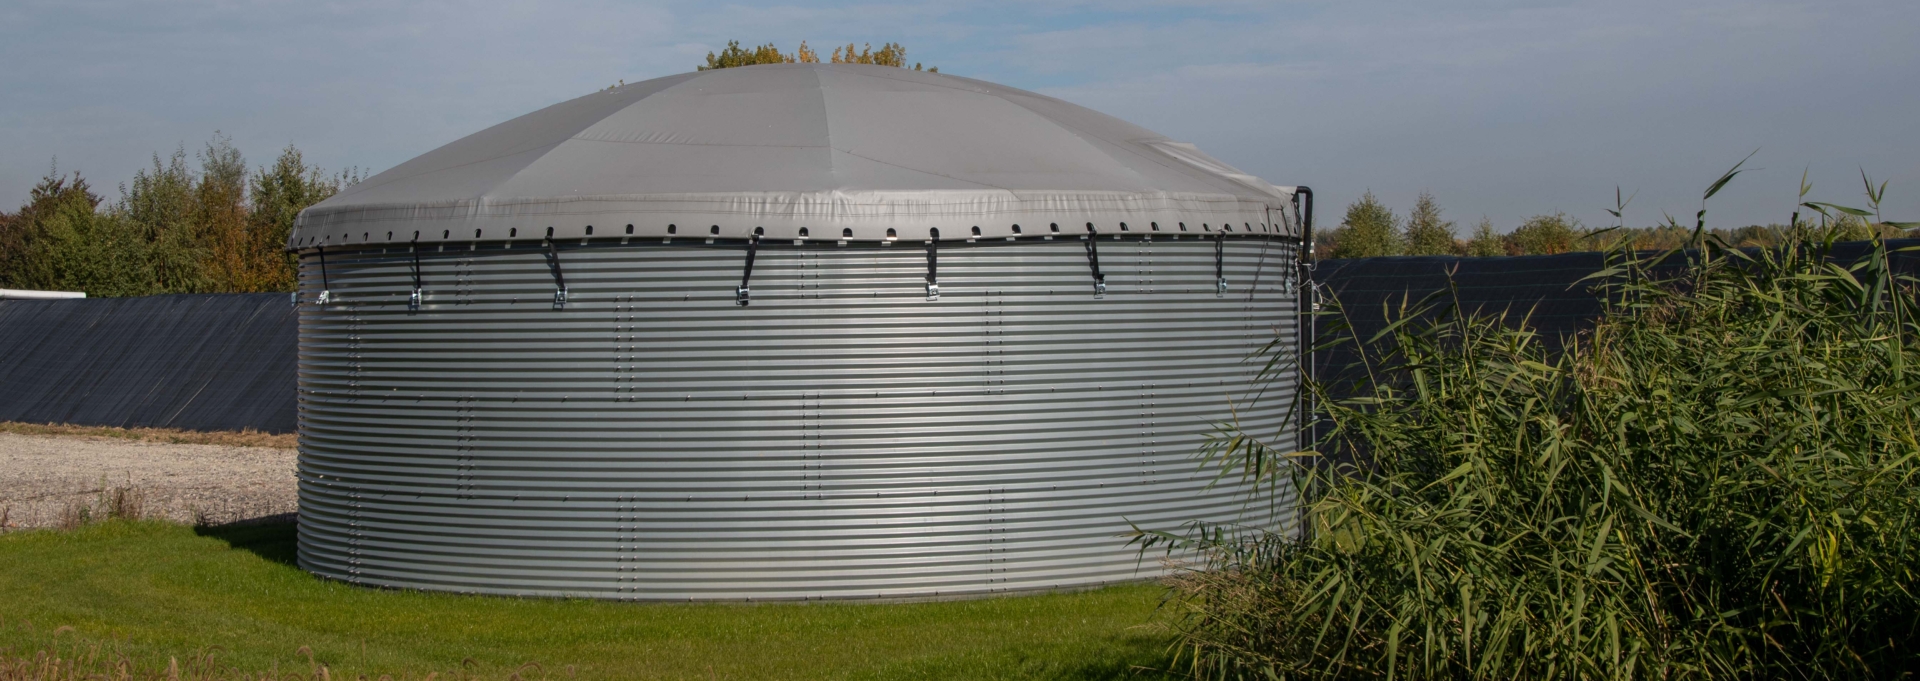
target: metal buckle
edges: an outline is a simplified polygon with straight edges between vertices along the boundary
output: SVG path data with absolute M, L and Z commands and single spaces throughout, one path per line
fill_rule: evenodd
M 736 288 L 736 304 L 739 306 L 748 306 L 750 301 L 750 287 L 744 286 Z
M 562 309 L 568 303 L 568 290 L 563 287 L 555 289 L 553 308 L 557 309 Z

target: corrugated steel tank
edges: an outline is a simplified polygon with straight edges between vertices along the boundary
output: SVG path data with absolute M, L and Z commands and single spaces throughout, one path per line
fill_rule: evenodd
M 743 240 L 621 237 L 509 243 L 380 244 L 301 253 L 301 298 L 329 302 L 300 306 L 300 565 L 320 575 L 368 585 L 505 594 L 646 599 L 782 599 L 952 596 L 1088 586 L 1160 575 L 1158 554 L 1141 555 L 1124 535 L 1132 527 L 1174 529 L 1191 520 L 1229 521 L 1243 516 L 1237 486 L 1199 468 L 1193 456 L 1217 422 L 1234 414 L 1253 432 L 1284 432 L 1292 379 L 1257 387 L 1258 349 L 1276 339 L 1297 339 L 1297 242 L 1292 237 L 1187 235 L 1095 235 L 1106 291 L 1096 298 L 1084 236 L 938 242 L 938 300 L 929 300 L 924 243 L 762 242 L 755 246 L 749 306 L 735 304 L 749 245 Z M 1227 290 L 1217 290 L 1216 247 Z

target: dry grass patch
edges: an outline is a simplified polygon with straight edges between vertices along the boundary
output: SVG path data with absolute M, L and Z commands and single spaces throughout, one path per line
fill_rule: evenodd
M 291 449 L 297 449 L 297 435 L 267 433 L 254 430 L 204 432 L 162 428 L 131 428 L 12 422 L 0 422 L 0 432 L 25 435 L 137 441 L 177 444 L 194 444 Z
M 73 681 L 79 679 L 109 681 L 334 681 L 334 670 L 316 660 L 311 650 L 303 646 L 295 651 L 295 658 L 305 655 L 305 665 L 294 659 L 285 668 L 276 665 L 268 671 L 245 670 L 226 664 L 219 647 L 197 651 L 184 657 L 177 655 L 141 656 L 128 653 L 119 641 L 86 641 L 69 634 L 74 627 L 64 626 L 55 629 L 47 646 L 23 652 L 0 646 L 0 681 Z M 378 675 L 383 681 L 467 681 L 483 679 L 505 679 L 516 681 L 575 678 L 574 667 L 565 666 L 552 675 L 536 663 L 527 663 L 515 669 L 479 675 L 464 667 L 421 674 Z M 339 679 L 368 679 L 368 674 L 352 675 L 341 673 Z

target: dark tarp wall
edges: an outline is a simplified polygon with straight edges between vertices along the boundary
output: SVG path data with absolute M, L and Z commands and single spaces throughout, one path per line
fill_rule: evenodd
M 0 420 L 128 427 L 159 427 L 209 431 L 253 429 L 277 433 L 292 433 L 296 426 L 297 318 L 287 293 L 268 294 L 203 294 L 69 300 L 0 300 Z
M 1574 331 L 1599 315 L 1603 309 L 1588 285 L 1579 280 L 1605 267 L 1602 253 L 1572 253 L 1563 255 L 1474 258 L 1442 256 L 1389 257 L 1322 261 L 1313 275 L 1342 305 L 1348 322 L 1362 338 L 1369 337 L 1399 315 L 1400 307 L 1416 305 L 1427 295 L 1455 286 L 1458 304 L 1467 311 L 1490 315 L 1506 314 L 1526 316 L 1531 326 L 1549 336 Z
M 1392 257 L 1321 261 L 1313 277 L 1340 301 L 1357 338 L 1369 339 L 1396 317 L 1403 302 L 1411 307 L 1430 293 L 1447 290 L 1451 280 L 1461 309 L 1485 315 L 1506 314 L 1510 320 L 1524 319 L 1551 345 L 1589 327 L 1604 311 L 1591 286 L 1597 282 L 1580 280 L 1606 267 L 1603 253 L 1586 252 L 1557 255 L 1477 258 L 1442 256 Z M 1889 260 L 1897 273 L 1920 277 L 1920 252 L 1898 252 L 1902 249 L 1920 247 L 1920 239 L 1887 240 Z M 1328 350 L 1315 358 L 1322 379 L 1340 377 L 1340 368 L 1352 366 L 1357 358 L 1348 346 Z M 1837 264 L 1850 265 L 1872 254 L 1872 241 L 1837 243 L 1829 256 Z M 1320 326 L 1324 341 L 1328 327 L 1324 319 Z M 1675 266 L 1685 264 L 1683 257 L 1670 261 Z

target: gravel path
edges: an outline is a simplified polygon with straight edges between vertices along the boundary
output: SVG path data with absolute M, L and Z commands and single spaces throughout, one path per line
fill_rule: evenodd
M 97 517 L 103 513 L 116 488 L 129 488 L 145 516 L 184 522 L 228 523 L 296 512 L 296 450 L 255 447 L 159 443 L 85 437 L 51 437 L 0 433 L 0 509 L 6 529 L 55 526 L 84 508 Z

